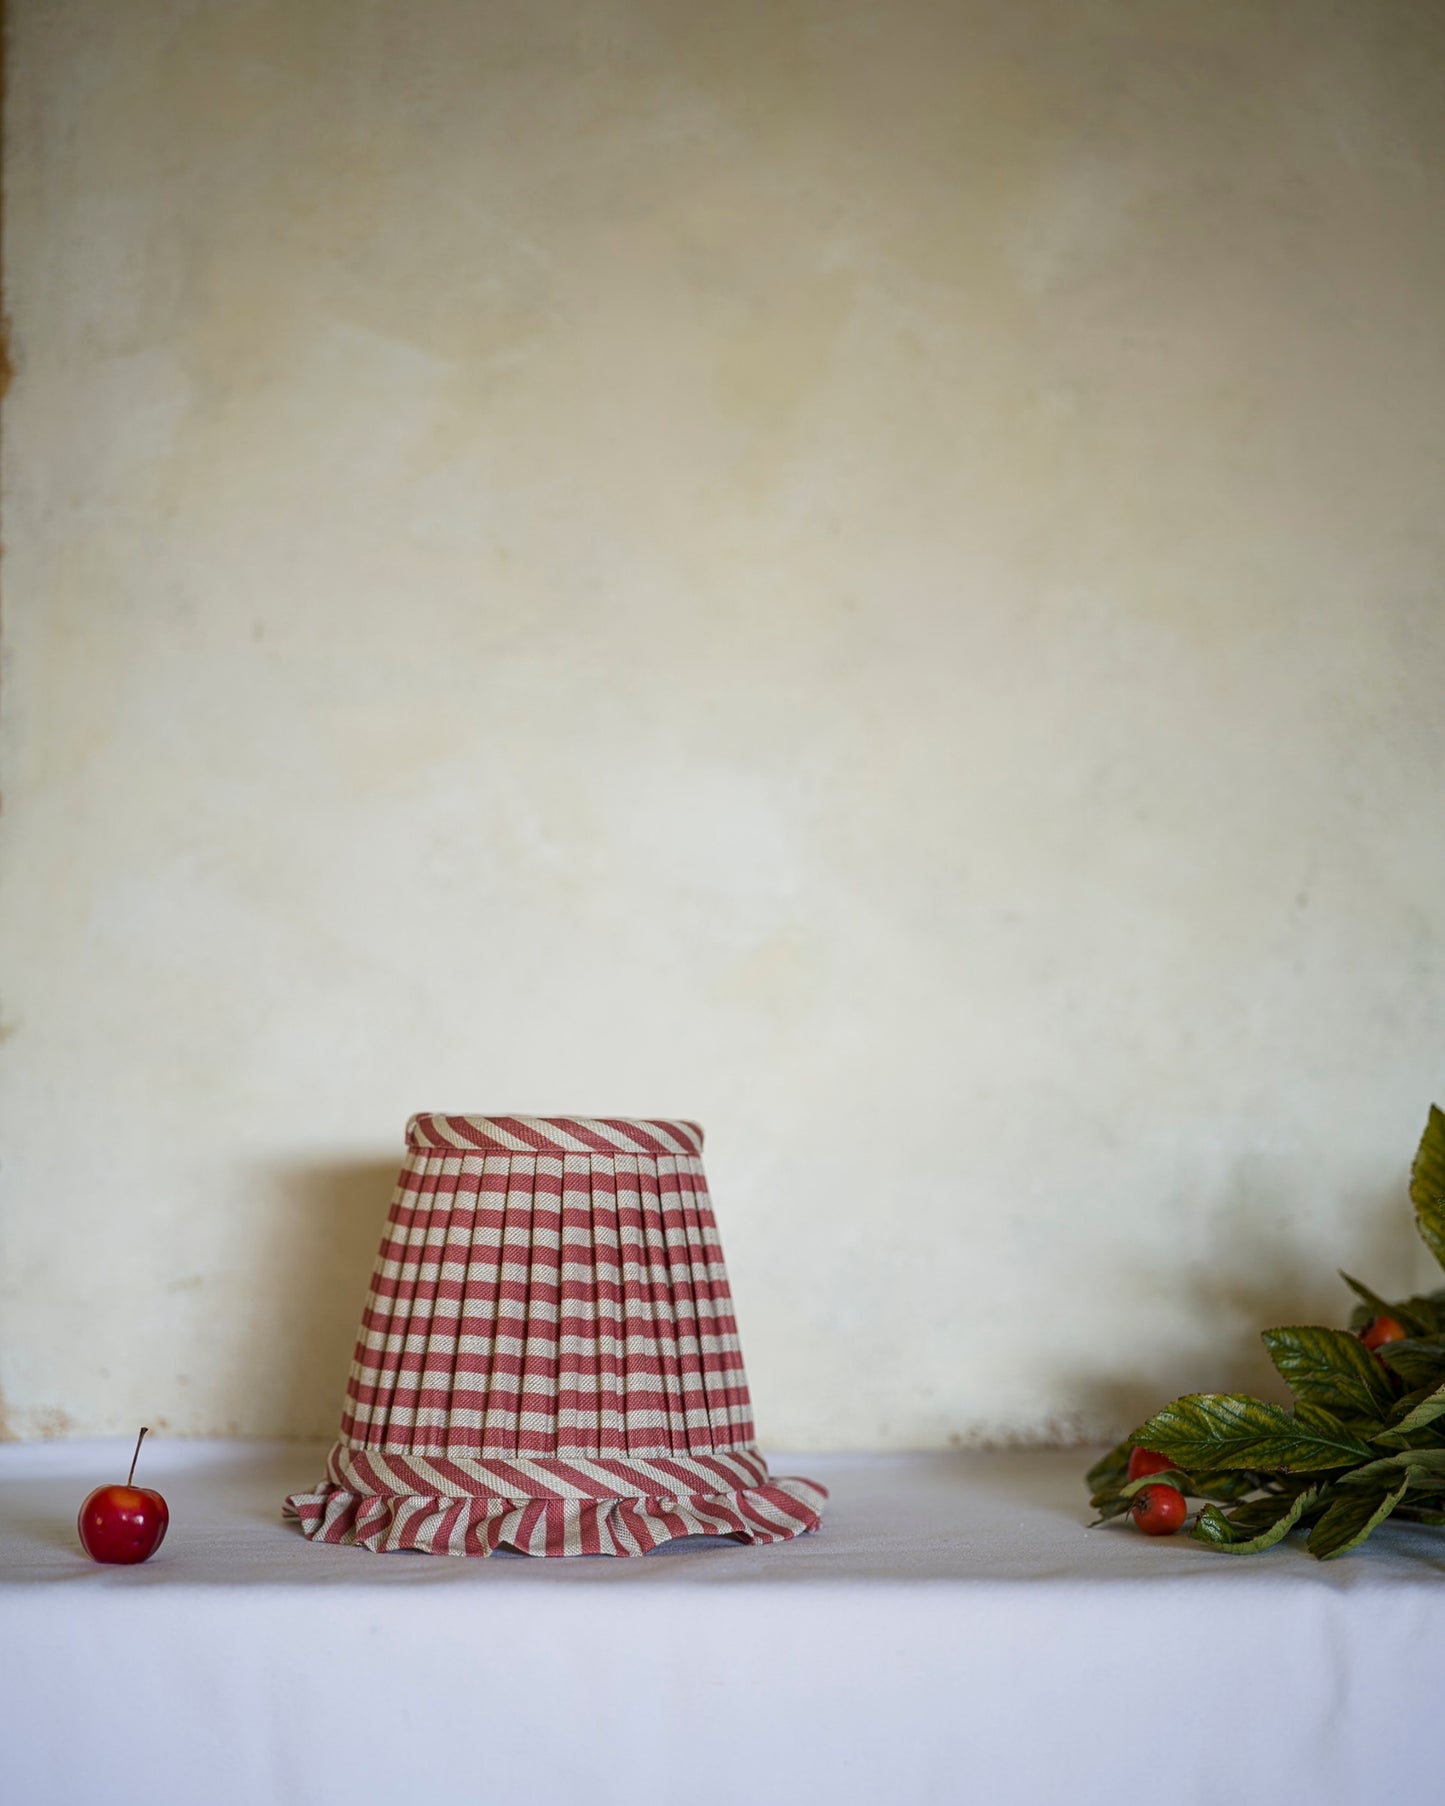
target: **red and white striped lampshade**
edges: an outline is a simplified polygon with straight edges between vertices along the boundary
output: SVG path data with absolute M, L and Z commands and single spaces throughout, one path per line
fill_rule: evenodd
M 317 1490 L 288 1497 L 284 1509 L 314 1541 L 486 1556 L 502 1546 L 535 1555 L 638 1555 L 674 1538 L 708 1533 L 768 1544 L 817 1528 L 826 1491 L 808 1480 L 772 1477 L 757 1447 L 728 1281 L 701 1161 L 702 1130 L 686 1121 L 424 1115 L 408 1123 L 407 1151 L 363 1312 L 338 1439 Z

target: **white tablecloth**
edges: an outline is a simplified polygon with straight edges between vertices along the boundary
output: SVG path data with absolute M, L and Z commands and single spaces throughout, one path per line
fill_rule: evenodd
M 0 1448 L 0 1796 L 18 1806 L 324 1806 L 341 1801 L 726 1806 L 744 1802 L 1086 1806 L 1131 1796 L 1201 1804 L 1445 1799 L 1438 1712 L 1445 1703 L 1445 1532 L 1389 1525 L 1359 1554 L 1321 1565 L 1294 1547 L 1243 1559 L 1113 1526 L 1087 1532 L 1079 1454 L 802 1458 L 775 1466 L 820 1477 L 833 1493 L 823 1532 L 776 1548 L 682 1544 L 640 1560 L 465 1560 L 312 1546 L 278 1519 L 282 1494 L 317 1478 L 321 1451 L 292 1444 L 147 1444 L 143 1479 L 168 1496 L 173 1524 L 161 1553 L 142 1567 L 100 1568 L 78 1550 L 74 1514 L 91 1485 L 124 1475 L 128 1445 L 83 1443 Z

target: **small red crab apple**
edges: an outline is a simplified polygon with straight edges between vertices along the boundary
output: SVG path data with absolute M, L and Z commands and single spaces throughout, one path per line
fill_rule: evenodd
M 1130 1450 L 1127 1473 L 1127 1478 L 1131 1481 L 1149 1474 L 1161 1472 L 1170 1469 L 1174 1464 L 1170 1459 L 1151 1450 L 1139 1447 L 1135 1447 Z
M 83 1549 L 97 1562 L 127 1564 L 145 1561 L 158 1549 L 165 1536 L 169 1520 L 168 1506 L 160 1493 L 152 1489 L 134 1487 L 132 1483 L 141 1443 L 148 1431 L 144 1426 L 139 1433 L 126 1484 L 109 1484 L 93 1490 L 85 1500 L 76 1525 Z
M 1172 1535 L 1181 1528 L 1187 1515 L 1188 1507 L 1184 1496 L 1173 1487 L 1166 1484 L 1145 1486 L 1135 1497 L 1130 1508 L 1130 1514 L 1136 1526 L 1145 1533 L 1153 1536 Z
M 1382 1314 L 1371 1318 L 1359 1332 L 1359 1337 L 1365 1347 L 1374 1350 L 1387 1343 L 1407 1339 L 1409 1332 L 1393 1317 Z

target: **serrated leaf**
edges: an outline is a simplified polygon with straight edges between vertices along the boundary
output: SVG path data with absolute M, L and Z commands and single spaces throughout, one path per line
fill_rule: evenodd
M 1436 1479 L 1445 1479 L 1445 1447 L 1404 1449 L 1394 1457 L 1414 1476 L 1429 1476 Z
M 1371 1439 L 1377 1442 L 1393 1446 L 1409 1447 L 1407 1439 L 1410 1434 L 1426 1427 L 1445 1415 L 1445 1383 L 1423 1387 L 1403 1398 L 1390 1415 L 1388 1428 Z
M 1384 1315 L 1392 1316 L 1415 1337 L 1428 1335 L 1432 1326 L 1406 1304 L 1389 1302 L 1343 1270 L 1339 1270 L 1339 1275 L 1362 1302 L 1368 1313 L 1357 1325 L 1352 1314 L 1351 1328 L 1361 1327 L 1373 1317 Z
M 1432 1103 L 1411 1171 L 1410 1196 L 1415 1206 L 1419 1232 L 1441 1265 L 1445 1267 L 1445 1113 Z
M 1314 1472 L 1357 1465 L 1373 1458 L 1371 1449 L 1325 1409 L 1303 1402 L 1292 1412 L 1242 1394 L 1200 1394 L 1181 1397 L 1150 1419 L 1135 1433 L 1134 1441 L 1155 1450 L 1188 1472 L 1194 1469 L 1255 1469 L 1270 1472 Z
M 1209 1504 L 1199 1513 L 1195 1523 L 1189 1533 L 1192 1539 L 1217 1548 L 1229 1548 L 1237 1541 L 1233 1528 L 1225 1514 L 1215 1505 Z
M 1396 1396 L 1388 1372 L 1356 1338 L 1344 1331 L 1314 1326 L 1276 1328 L 1262 1332 L 1262 1339 L 1275 1365 L 1298 1401 L 1319 1406 L 1343 1418 L 1362 1417 L 1377 1423 L 1384 1423 Z
M 1369 1462 L 1360 1467 L 1338 1476 L 1334 1483 L 1339 1486 L 1353 1488 L 1377 1488 L 1394 1486 L 1406 1472 L 1401 1454 L 1393 1453 Z
M 1404 1475 L 1412 1486 L 1433 1489 L 1445 1483 L 1445 1448 L 1403 1449 L 1378 1458 L 1339 1476 L 1336 1484 L 1354 1489 L 1372 1486 L 1392 1487 L 1399 1475 Z
M 1345 1554 L 1359 1546 L 1399 1505 L 1407 1489 L 1407 1480 L 1388 1490 L 1375 1489 L 1344 1492 L 1335 1498 L 1311 1530 L 1307 1545 L 1311 1554 L 1322 1560 Z
M 1381 1345 L 1378 1353 L 1388 1367 L 1400 1376 L 1408 1387 L 1418 1387 L 1433 1381 L 1445 1380 L 1445 1340 L 1411 1338 Z
M 1113 1493 L 1126 1477 L 1129 1458 L 1133 1445 L 1127 1438 L 1110 1450 L 1089 1469 L 1085 1477 L 1085 1482 L 1092 1494 Z
M 1281 1542 L 1323 1490 L 1312 1485 L 1292 1497 L 1285 1496 L 1249 1502 L 1227 1516 L 1212 1505 L 1202 1511 L 1191 1534 L 1194 1538 L 1229 1553 L 1244 1554 L 1258 1552 Z

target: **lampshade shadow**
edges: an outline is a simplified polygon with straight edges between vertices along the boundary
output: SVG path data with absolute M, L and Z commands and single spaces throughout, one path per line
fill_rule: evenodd
M 265 1434 L 329 1440 L 336 1434 L 361 1310 L 396 1180 L 396 1160 L 316 1164 L 287 1170 L 276 1182 L 286 1206 L 277 1224 L 268 1283 L 279 1290 L 279 1309 L 268 1330 L 275 1342 L 264 1354 L 264 1368 L 277 1390 L 268 1407 Z

